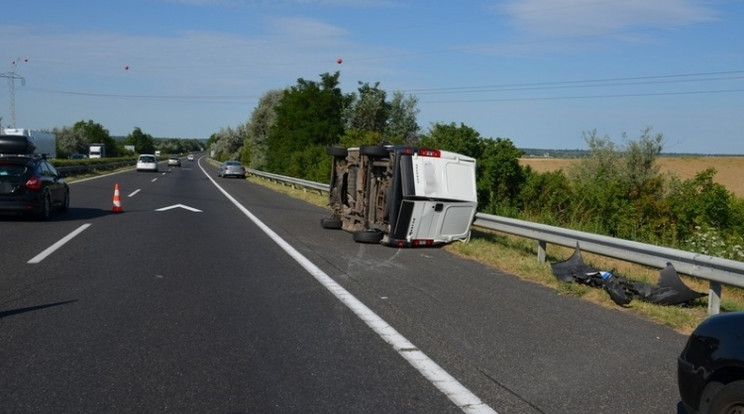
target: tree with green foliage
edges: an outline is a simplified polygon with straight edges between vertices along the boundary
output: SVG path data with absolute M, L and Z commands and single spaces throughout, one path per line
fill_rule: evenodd
M 572 215 L 573 201 L 575 197 L 571 183 L 563 170 L 540 173 L 535 172 L 530 166 L 523 169 L 525 180 L 519 194 L 519 203 L 521 207 L 520 217 L 550 225 L 560 226 L 570 222 Z
M 622 134 L 626 142 L 626 146 L 623 158 L 625 166 L 620 171 L 620 178 L 624 183 L 631 197 L 639 194 L 644 188 L 648 191 L 648 183 L 658 177 L 660 170 L 656 162 L 663 149 L 663 134 L 659 133 L 651 136 L 652 128 L 647 126 L 641 133 L 641 135 L 637 141 L 629 141 L 626 134 Z
M 232 160 L 238 160 L 241 158 L 242 148 L 247 136 L 247 126 L 243 124 L 234 129 L 230 128 L 223 128 L 218 133 L 211 135 L 209 142 L 209 149 L 215 153 L 214 158 L 219 161 Z
M 624 227 L 622 222 L 632 208 L 628 202 L 627 192 L 620 179 L 622 165 L 621 154 L 617 149 L 615 144 L 608 136 L 600 137 L 595 130 L 584 133 L 584 139 L 590 149 L 590 156 L 584 159 L 568 172 L 572 179 L 576 199 L 573 220 L 586 230 L 617 237 L 620 229 Z
M 266 156 L 267 150 L 266 143 L 271 129 L 276 121 L 277 116 L 276 109 L 281 102 L 284 92 L 283 90 L 276 89 L 265 93 L 260 99 L 258 105 L 252 112 L 248 129 L 248 137 L 243 146 L 243 153 L 240 160 L 246 165 L 254 169 L 264 169 L 266 162 Z
M 660 175 L 656 161 L 663 148 L 663 134 L 652 135 L 650 127 L 643 130 L 637 141 L 630 141 L 624 133 L 625 147 L 619 147 L 607 136 L 599 137 L 595 130 L 584 133 L 584 138 L 590 149 L 590 156 L 584 159 L 570 171 L 576 199 L 573 220 L 585 230 L 632 240 L 663 238 L 670 225 L 663 200 L 666 185 L 664 178 Z
M 519 159 L 523 153 L 515 146 L 511 140 L 505 138 L 483 139 L 483 149 L 481 154 L 477 156 L 478 186 L 479 207 L 485 212 L 504 215 L 513 216 L 520 207 L 520 193 L 526 179 L 524 171 L 519 164 Z
M 736 220 L 733 214 L 733 196 L 724 186 L 713 181 L 716 171 L 713 167 L 697 173 L 694 178 L 682 182 L 674 181 L 670 195 L 672 215 L 676 218 L 681 237 L 689 236 L 696 227 L 710 227 L 722 229 L 727 229 L 740 223 L 740 219 Z
M 470 156 L 477 159 L 481 157 L 484 149 L 484 143 L 479 133 L 474 129 L 462 123 L 458 126 L 453 122 L 449 124 L 436 123 L 432 125 L 427 133 L 423 134 L 420 140 L 420 146 L 442 149 Z
M 89 144 L 83 130 L 79 129 L 74 129 L 71 127 L 65 126 L 60 128 L 55 128 L 51 131 L 55 134 L 57 141 L 57 156 L 60 158 L 65 158 L 73 154 L 88 154 Z
M 297 85 L 285 90 L 280 103 L 276 108 L 276 119 L 266 140 L 267 148 L 266 167 L 270 172 L 285 174 L 293 167 L 291 160 L 302 165 L 314 165 L 328 158 L 327 156 L 320 158 L 314 157 L 318 152 L 316 148 L 324 149 L 325 147 L 338 143 L 344 132 L 342 114 L 348 100 L 342 93 L 338 86 L 339 72 L 332 75 L 326 73 L 321 76 L 321 82 L 315 82 L 302 79 L 298 79 Z M 302 170 L 299 178 L 326 180 L 325 173 L 323 177 L 311 176 L 309 170 Z
M 139 127 L 135 127 L 134 129 L 123 141 L 125 145 L 130 145 L 134 146 L 136 153 L 142 153 L 151 154 L 155 152 L 155 146 L 153 137 L 149 134 L 143 133 Z M 170 151 L 166 151 L 166 153 L 171 153 Z
M 339 142 L 335 144 L 336 146 L 349 148 L 350 147 L 357 147 L 365 145 L 379 145 L 386 140 L 380 132 L 358 130 L 354 129 L 352 130 L 347 130 L 345 134 L 340 138 Z M 395 144 L 397 142 L 389 142 Z
M 195 139 L 165 138 L 158 139 L 153 139 L 153 143 L 155 150 L 159 151 L 163 154 L 182 154 L 192 152 L 199 152 L 203 150 L 203 146 L 199 140 Z
M 386 93 L 379 89 L 379 82 L 372 86 L 362 82 L 357 94 L 350 94 L 350 102 L 344 112 L 346 128 L 346 132 L 336 145 L 344 147 L 354 147 L 364 145 L 379 145 L 380 143 L 418 145 L 418 137 L 419 127 L 416 121 L 418 111 L 416 107 L 417 101 L 414 97 L 406 98 L 402 92 L 394 92 L 392 102 L 385 101 Z
M 419 139 L 419 135 L 420 128 L 417 122 L 417 116 L 419 112 L 417 105 L 418 101 L 415 96 L 410 96 L 406 97 L 402 92 L 396 91 L 393 95 L 393 99 L 389 102 L 388 118 L 383 135 L 391 142 L 409 145 L 416 145 Z
M 346 130 L 355 130 L 371 132 L 382 134 L 387 125 L 389 110 L 389 105 L 386 101 L 386 92 L 379 88 L 379 81 L 372 86 L 367 83 L 359 82 L 358 94 L 351 94 L 351 103 L 345 109 Z
M 109 157 L 115 157 L 119 155 L 116 141 L 111 137 L 108 130 L 104 128 L 101 124 L 95 123 L 91 120 L 85 122 L 81 120 L 73 125 L 72 129 L 83 136 L 88 146 L 89 145 L 95 143 L 103 143 L 106 148 L 106 155 Z M 88 152 L 86 147 L 85 153 Z

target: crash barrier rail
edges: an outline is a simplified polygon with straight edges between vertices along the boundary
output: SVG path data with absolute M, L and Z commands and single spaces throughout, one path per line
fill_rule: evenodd
M 537 257 L 539 262 L 544 263 L 546 259 L 546 248 L 548 243 L 574 248 L 578 246 L 584 251 L 629 262 L 663 269 L 670 262 L 679 273 L 709 281 L 708 304 L 708 315 L 720 313 L 721 293 L 722 285 L 744 288 L 744 262 L 737 261 L 643 243 L 625 240 L 526 221 L 519 220 L 477 212 L 473 225 L 479 227 L 534 240 L 538 242 Z M 249 169 L 247 173 L 283 184 L 328 193 L 330 185 Z

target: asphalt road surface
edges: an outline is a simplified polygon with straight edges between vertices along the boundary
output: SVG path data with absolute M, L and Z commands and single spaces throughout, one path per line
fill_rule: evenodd
M 71 211 L 45 222 L 0 216 L 0 413 L 489 413 L 677 413 L 676 359 L 686 339 L 672 330 L 614 309 L 601 308 L 434 248 L 404 249 L 354 243 L 347 232 L 322 229 L 318 222 L 329 212 L 243 180 L 216 178 L 216 169 L 202 159 L 156 173 L 129 171 L 71 184 Z M 119 184 L 123 213 L 112 213 L 113 190 Z

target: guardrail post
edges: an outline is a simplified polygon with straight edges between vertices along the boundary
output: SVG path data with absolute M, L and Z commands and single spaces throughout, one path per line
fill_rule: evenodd
M 720 313 L 721 291 L 721 283 L 712 281 L 711 280 L 710 285 L 708 299 L 708 315 L 714 315 Z
M 546 260 L 546 248 L 547 242 L 543 240 L 538 240 L 537 258 L 539 263 L 543 264 Z

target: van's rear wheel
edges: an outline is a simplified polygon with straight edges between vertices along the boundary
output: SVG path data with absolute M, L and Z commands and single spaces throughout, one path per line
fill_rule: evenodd
M 321 226 L 326 229 L 341 229 L 342 227 L 342 221 L 338 219 L 334 219 L 324 218 L 322 219 L 321 220 Z
M 360 154 L 365 155 L 376 158 L 384 158 L 389 157 L 389 152 L 387 148 L 382 146 L 361 146 L 359 149 Z
M 362 231 L 357 231 L 352 233 L 353 240 L 358 243 L 362 243 L 377 244 L 381 242 L 383 235 L 381 232 L 372 230 L 364 230 Z

